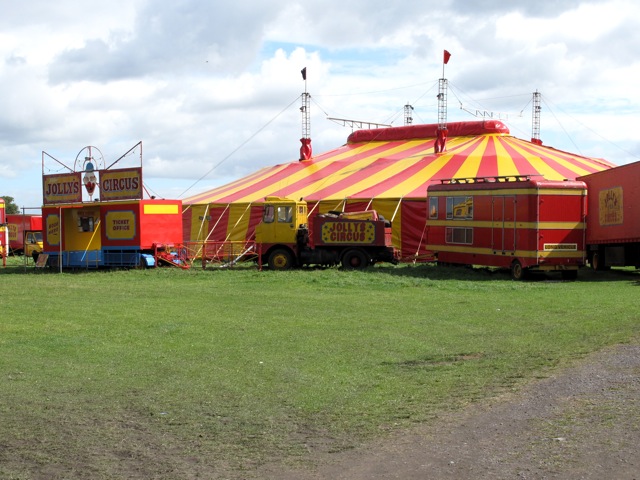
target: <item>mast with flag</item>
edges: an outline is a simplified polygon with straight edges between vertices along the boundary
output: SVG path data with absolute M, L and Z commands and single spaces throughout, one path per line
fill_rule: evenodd
M 302 114 L 302 137 L 300 140 L 301 144 L 299 161 L 309 160 L 312 155 L 312 151 L 310 133 L 310 111 L 309 107 L 310 101 L 310 96 L 307 90 L 307 67 L 304 67 L 301 71 L 302 77 L 305 83 L 304 93 L 302 95 L 302 105 L 300 109 Z
M 445 66 L 448 62 L 451 56 L 450 52 L 444 49 L 443 60 L 443 72 L 442 77 L 439 81 L 438 106 L 438 128 L 436 134 L 436 140 L 434 144 L 434 153 L 441 153 L 445 151 L 447 134 L 447 80 L 445 77 Z

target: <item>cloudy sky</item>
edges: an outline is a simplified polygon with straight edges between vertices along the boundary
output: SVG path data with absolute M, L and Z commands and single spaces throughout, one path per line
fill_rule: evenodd
M 413 105 L 413 123 L 437 123 L 437 94 L 444 48 L 453 54 L 444 72 L 450 86 L 448 120 L 479 120 L 478 113 L 502 118 L 516 137 L 531 139 L 531 100 L 534 90 L 542 94 L 541 138 L 545 145 L 622 164 L 640 160 L 640 3 L 633 0 L 516 0 L 509 2 L 493 0 L 350 0 L 239 0 L 232 2 L 193 0 L 56 0 L 0 0 L 0 194 L 13 196 L 20 207 L 41 206 L 43 156 L 46 174 L 64 172 L 64 168 L 52 158 L 72 168 L 86 146 L 94 146 L 107 167 L 141 140 L 145 186 L 151 194 L 167 198 L 183 198 L 229 182 L 266 166 L 298 160 L 301 132 L 300 97 L 306 86 L 299 71 L 307 67 L 306 87 L 311 95 L 311 138 L 315 155 L 343 145 L 352 129 L 328 118 L 342 118 L 401 126 L 404 122 L 404 104 Z M 139 149 L 121 163 L 139 161 Z

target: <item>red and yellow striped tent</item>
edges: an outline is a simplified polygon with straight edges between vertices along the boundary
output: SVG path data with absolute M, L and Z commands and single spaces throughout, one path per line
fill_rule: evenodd
M 616 166 L 608 161 L 576 155 L 512 136 L 504 123 L 496 120 L 448 123 L 446 149 L 440 153 L 433 152 L 438 125 L 420 125 L 356 131 L 350 135 L 345 145 L 310 159 L 267 167 L 234 182 L 183 200 L 185 241 L 243 241 L 251 239 L 261 216 L 263 202 L 266 196 L 305 198 L 312 216 L 332 210 L 352 211 L 374 209 L 392 222 L 394 243 L 399 248 L 404 259 L 417 259 L 426 254 L 423 237 L 426 217 L 426 191 L 429 184 L 447 178 L 463 178 L 525 175 L 540 176 L 552 180 L 570 179 Z

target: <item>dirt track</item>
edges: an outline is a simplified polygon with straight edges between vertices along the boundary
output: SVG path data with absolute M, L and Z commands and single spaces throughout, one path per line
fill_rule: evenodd
M 421 479 L 451 480 L 472 479 L 640 479 L 640 344 L 631 344 L 609 348 L 583 359 L 576 366 L 557 372 L 554 376 L 533 383 L 519 393 L 503 397 L 488 404 L 473 406 L 460 413 L 441 418 L 436 422 L 356 450 L 334 454 L 312 454 L 316 468 L 292 470 L 272 465 L 256 473 L 258 478 L 289 480 L 345 479 L 354 480 L 398 479 L 408 480 Z

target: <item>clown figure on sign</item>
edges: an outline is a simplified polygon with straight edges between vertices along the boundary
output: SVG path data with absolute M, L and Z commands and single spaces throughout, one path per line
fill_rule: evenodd
M 97 184 L 97 178 L 95 174 L 95 169 L 93 163 L 91 162 L 92 158 L 90 157 L 85 157 L 85 174 L 83 178 L 83 182 L 85 186 L 86 190 L 89 195 L 91 201 L 94 192 Z

